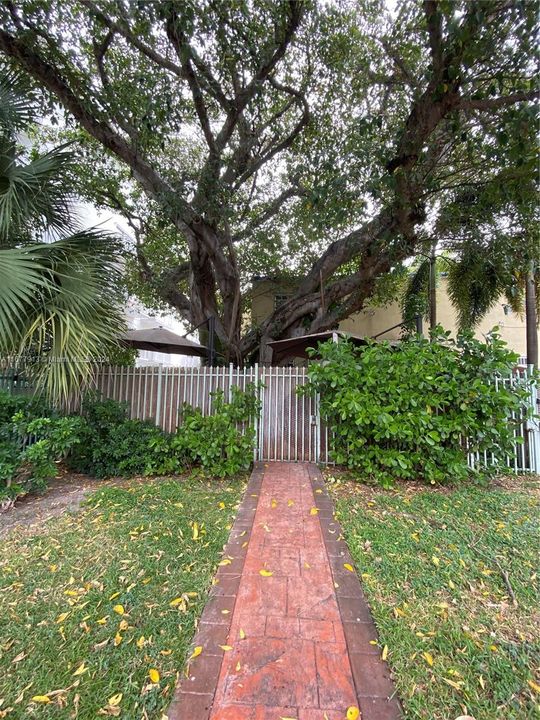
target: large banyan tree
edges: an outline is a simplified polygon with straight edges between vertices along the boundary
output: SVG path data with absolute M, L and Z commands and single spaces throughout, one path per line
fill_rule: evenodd
M 130 271 L 139 296 L 151 304 L 172 307 L 193 327 L 214 317 L 220 345 L 228 358 L 241 363 L 268 340 L 330 328 L 365 305 L 383 279 L 421 248 L 440 209 L 465 189 L 483 187 L 534 174 L 535 82 L 536 3 L 519 0 L 401 0 L 392 14 L 383 0 L 164 0 L 160 2 L 121 0 L 7 0 L 0 5 L 0 51 L 7 63 L 28 74 L 44 97 L 44 112 L 85 159 L 73 180 L 82 196 L 122 214 L 133 228 L 134 243 Z M 297 287 L 259 327 L 246 325 L 246 306 L 252 274 L 294 274 Z

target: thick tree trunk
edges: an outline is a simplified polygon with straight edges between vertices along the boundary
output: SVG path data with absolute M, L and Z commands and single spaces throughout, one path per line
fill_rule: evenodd
M 536 289 L 535 282 L 534 263 L 532 263 L 527 276 L 525 290 L 526 332 L 527 362 L 538 369 L 538 320 L 536 310 Z

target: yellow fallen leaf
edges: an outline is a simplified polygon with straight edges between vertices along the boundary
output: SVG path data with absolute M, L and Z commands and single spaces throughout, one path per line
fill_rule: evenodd
M 276 500 L 274 499 L 272 499 L 271 502 L 271 506 L 274 510 L 276 508 L 278 504 Z
M 156 684 L 159 683 L 160 679 L 160 674 L 158 670 L 153 668 L 151 668 L 148 673 L 148 675 L 152 683 Z
M 236 665 L 236 670 L 237 672 L 241 670 L 241 664 L 239 660 Z
M 122 699 L 123 695 L 122 693 L 117 693 L 119 694 L 113 695 L 110 699 L 109 697 L 108 703 L 110 706 L 115 707 L 119 705 Z
M 37 695 L 32 697 L 33 702 L 46 704 L 51 702 L 51 700 L 48 696 L 44 695 Z
M 73 672 L 73 676 L 79 676 L 87 672 L 88 668 L 86 667 L 84 662 Z
M 219 504 L 219 508 L 221 509 L 225 509 L 225 507 L 226 507 L 224 502 L 220 502 Z
M 232 646 L 228 645 L 219 645 L 219 646 L 223 651 L 227 652 L 232 650 L 233 648 Z
M 347 720 L 358 720 L 359 717 L 360 719 L 360 712 L 359 708 L 355 706 L 350 706 L 347 710 L 346 716 Z
M 124 631 L 128 629 L 128 623 L 126 620 L 122 620 L 119 625 L 119 630 Z
M 225 566 L 231 564 L 232 561 L 228 558 L 226 558 L 224 559 L 217 564 L 220 566 Z
M 439 567 L 440 563 L 440 559 L 438 557 L 434 556 L 431 557 L 433 564 L 437 567 Z
M 354 572 L 354 569 L 352 565 L 348 563 L 345 563 L 344 566 L 345 569 L 351 572 Z
M 264 577 L 269 577 L 273 575 L 273 573 L 274 572 L 263 569 L 262 568 L 259 572 L 260 575 Z
M 193 540 L 197 540 L 199 536 L 199 528 L 198 523 L 194 522 L 193 525 L 193 535 L 192 533 Z
M 388 646 L 386 645 L 384 645 L 384 647 L 382 651 L 381 657 L 383 661 L 386 661 L 388 654 Z
M 65 621 L 66 619 L 70 614 L 70 612 L 66 612 L 59 615 L 56 621 L 57 624 L 59 624 Z
M 287 503 L 288 506 L 290 507 L 294 505 L 294 501 L 291 499 L 289 499 Z
M 243 629 L 240 629 L 239 632 L 239 636 L 241 640 L 245 639 L 246 635 Z
M 322 494 L 323 490 L 322 492 L 322 489 L 318 488 L 320 489 L 316 489 L 315 492 L 317 494 Z
M 527 682 L 528 684 L 535 693 L 540 694 L 540 685 L 539 685 L 535 682 L 534 681 L 529 679 Z
M 181 597 L 179 597 L 174 599 L 168 604 L 172 607 L 176 607 L 181 604 L 184 603 L 184 599 Z
M 124 615 L 125 614 L 125 610 L 123 606 L 124 605 L 118 604 L 113 607 L 113 611 L 118 614 L 120 615 Z
M 191 660 L 197 657 L 202 653 L 203 649 L 203 647 L 201 646 L 196 646 L 193 651 L 193 652 L 189 658 L 189 660 Z
M 97 624 L 102 625 L 106 624 L 108 617 L 108 616 L 101 618 L 96 621 Z
M 116 592 L 108 598 L 110 599 L 108 600 L 112 600 L 114 599 L 120 595 L 120 592 Z
M 143 636 L 141 636 L 136 642 L 137 647 L 140 649 L 144 646 L 145 642 L 145 637 Z
M 119 646 L 121 644 L 122 640 L 122 636 L 117 632 L 114 639 L 114 644 L 115 646 Z
M 433 666 L 433 657 L 428 651 L 422 653 L 422 657 L 425 659 L 429 666 Z
M 318 514 L 319 510 L 317 507 L 312 507 L 310 510 L 310 515 L 312 515 L 313 516 Z
M 456 682 L 444 677 L 440 678 L 449 685 L 454 688 L 458 690 L 461 690 L 461 684 L 463 683 Z
M 485 683 L 484 679 L 482 675 L 480 675 L 478 679 L 479 683 L 483 690 L 484 688 L 485 690 Z

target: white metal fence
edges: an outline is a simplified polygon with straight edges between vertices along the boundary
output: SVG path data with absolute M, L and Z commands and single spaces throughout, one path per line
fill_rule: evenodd
M 261 413 L 255 421 L 256 445 L 254 456 L 255 460 L 330 463 L 331 436 L 320 416 L 318 396 L 311 394 L 298 394 L 297 390 L 308 383 L 307 367 L 276 367 L 256 366 L 240 370 L 232 366 L 219 368 L 160 366 L 126 367 L 100 366 L 95 379 L 95 388 L 101 396 L 127 403 L 130 418 L 151 419 L 166 431 L 173 432 L 181 421 L 181 409 L 184 402 L 200 408 L 204 416 L 212 412 L 213 400 L 212 393 L 220 389 L 228 399 L 233 385 L 244 391 L 250 383 L 256 386 L 261 403 Z M 514 458 L 507 457 L 506 466 L 515 472 L 540 472 L 540 427 L 536 419 L 513 418 L 516 454 Z M 32 392 L 18 376 L 12 377 L 4 372 L 5 381 L 0 383 L 15 392 Z M 531 374 L 532 368 L 519 367 L 510 378 L 494 379 L 496 383 L 515 385 L 524 374 Z M 471 467 L 484 463 L 494 463 L 489 455 L 470 452 L 469 463 Z M 534 413 L 538 413 L 536 387 L 532 385 L 528 402 Z M 77 406 L 73 403 L 67 410 L 75 410 Z
M 298 394 L 297 390 L 308 383 L 307 367 L 253 367 L 242 370 L 231 367 L 209 368 L 148 366 L 139 368 L 103 367 L 96 377 L 96 389 L 104 397 L 126 402 L 131 418 L 152 419 L 166 431 L 172 432 L 181 421 L 180 412 L 183 402 L 200 408 L 204 415 L 212 413 L 213 391 L 222 390 L 227 398 L 234 385 L 244 390 L 249 383 L 256 385 L 261 403 L 261 412 L 255 423 L 256 437 L 255 460 L 276 461 L 330 463 L 331 436 L 320 416 L 318 396 L 311 394 Z M 508 456 L 506 466 L 516 472 L 540 472 L 540 430 L 537 419 L 511 418 L 515 422 L 513 432 L 516 439 L 514 459 Z M 496 383 L 515 385 L 525 373 L 531 373 L 532 369 L 519 368 L 510 378 L 495 379 Z M 495 462 L 489 455 L 470 452 L 469 466 Z M 528 402 L 534 413 L 539 412 L 536 406 L 537 390 L 533 385 Z
M 508 468 L 516 473 L 531 472 L 540 473 L 540 427 L 538 414 L 540 410 L 538 403 L 538 389 L 533 381 L 526 404 L 534 414 L 532 418 L 527 418 L 525 412 L 518 416 L 513 412 L 511 417 L 514 440 L 514 457 L 507 456 L 503 467 Z M 534 370 L 533 365 L 521 366 L 508 377 L 502 378 L 495 377 L 493 381 L 496 386 L 514 387 L 525 377 L 532 377 Z M 483 453 L 475 452 L 469 453 L 468 460 L 470 467 L 485 466 L 492 466 L 496 464 L 495 458 L 491 455 L 484 451 Z

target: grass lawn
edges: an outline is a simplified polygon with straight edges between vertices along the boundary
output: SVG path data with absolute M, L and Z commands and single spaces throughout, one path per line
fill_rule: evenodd
M 452 720 L 460 715 L 470 714 L 477 720 L 529 720 L 540 717 L 540 589 L 539 585 L 540 515 L 540 483 L 530 479 L 512 483 L 515 487 L 471 488 L 444 492 L 402 488 L 394 492 L 385 492 L 345 480 L 332 483 L 339 518 L 379 629 L 381 650 L 393 670 L 407 719 Z
M 242 482 L 227 483 L 164 479 L 133 482 L 123 487 L 104 487 L 92 495 L 81 511 L 50 520 L 38 534 L 13 533 L 3 542 L 0 563 L 0 718 L 26 718 L 94 720 L 100 717 L 119 717 L 128 720 L 159 720 L 169 704 L 179 671 L 183 668 L 196 621 L 204 605 L 207 591 L 229 531 L 242 488 Z

